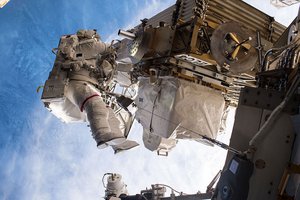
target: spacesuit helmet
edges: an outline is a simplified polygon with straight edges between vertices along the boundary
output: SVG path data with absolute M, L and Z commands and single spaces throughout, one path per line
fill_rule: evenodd
M 81 29 L 79 30 L 78 30 L 76 34 L 78 35 L 76 36 L 80 39 L 90 39 L 97 38 L 95 39 L 99 40 L 101 39 L 99 34 L 98 34 L 96 29 L 88 30 Z

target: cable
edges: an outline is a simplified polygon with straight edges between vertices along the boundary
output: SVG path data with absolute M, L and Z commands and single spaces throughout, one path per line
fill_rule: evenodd
M 105 173 L 102 178 L 102 183 L 104 188 L 106 188 L 104 181 L 105 176 L 109 175 L 113 175 L 113 173 Z
M 182 194 L 187 195 L 186 193 L 180 192 L 177 190 L 168 185 L 164 184 L 156 184 L 154 185 L 166 187 L 179 194 L 182 195 Z
M 153 107 L 152 106 L 151 116 L 149 130 L 151 134 L 153 132 L 152 123 L 154 113 L 155 105 L 155 104 L 161 93 L 161 87 L 157 94 L 154 100 Z
M 264 55 L 263 60 L 262 64 L 263 63 L 261 72 L 265 71 L 267 62 L 267 58 L 269 55 L 270 54 L 276 51 L 282 51 L 296 44 L 300 39 L 299 39 L 295 40 L 295 41 L 291 43 L 281 47 L 269 49 Z

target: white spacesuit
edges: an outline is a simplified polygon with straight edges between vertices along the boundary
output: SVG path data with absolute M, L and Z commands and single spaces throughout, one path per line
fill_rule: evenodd
M 109 145 L 117 152 L 137 146 L 137 143 L 126 139 L 120 128 L 120 123 L 114 114 L 113 110 L 104 103 L 98 88 L 102 87 L 110 81 L 113 75 L 115 66 L 114 50 L 101 41 L 99 36 L 95 30 L 79 30 L 77 34 L 62 36 L 56 54 L 56 60 L 52 71 L 45 85 L 42 99 L 47 107 L 51 110 L 54 115 L 66 122 L 83 121 L 88 121 L 91 129 L 93 138 L 96 140 L 98 148 L 103 148 Z M 62 95 L 61 99 L 56 95 Z M 60 92 L 56 92 L 62 88 Z

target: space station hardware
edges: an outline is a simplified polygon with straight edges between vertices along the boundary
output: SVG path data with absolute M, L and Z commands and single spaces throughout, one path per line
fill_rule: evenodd
M 157 150 L 159 154 L 167 154 L 176 144 L 176 140 L 186 138 L 204 141 L 198 137 L 204 136 L 215 139 L 219 129 L 223 113 L 229 105 L 237 106 L 241 89 L 246 86 L 251 87 L 256 87 L 256 73 L 263 71 L 263 56 L 274 44 L 283 32 L 285 28 L 269 16 L 241 1 L 205 0 L 178 0 L 174 5 L 149 19 L 143 19 L 141 24 L 129 30 L 119 30 L 118 34 L 125 39 L 114 44 L 117 54 L 116 62 L 118 70 L 123 74 L 127 72 L 130 83 L 139 83 L 138 96 L 135 101 L 137 105 L 137 118 L 143 126 L 143 140 L 145 147 L 152 151 Z M 203 121 L 204 117 L 203 112 L 198 111 L 196 117 L 187 121 L 195 126 L 195 130 L 185 132 L 186 134 L 175 134 L 178 129 L 187 126 L 180 124 L 181 120 L 174 113 L 179 104 L 170 105 L 167 111 L 167 103 L 160 104 L 157 94 L 168 90 L 164 85 L 173 85 L 176 77 L 180 84 L 189 82 L 193 86 L 194 91 L 200 92 L 203 88 L 210 89 L 211 94 L 217 93 L 225 99 L 225 105 L 220 106 L 220 101 L 214 105 L 210 104 L 210 109 L 221 108 L 207 119 L 214 119 L 213 123 L 208 120 L 204 126 L 195 125 L 194 121 Z M 200 101 L 195 100 L 192 105 L 197 105 L 198 110 L 205 110 L 206 108 L 200 106 Z M 146 97 L 151 101 L 146 101 L 147 108 L 142 108 L 141 105 Z M 185 94 L 182 102 L 187 103 L 179 105 L 189 105 Z M 193 106 L 184 106 L 184 111 L 193 108 Z M 158 89 L 160 83 L 164 83 L 163 90 Z M 205 99 L 204 95 L 200 97 L 195 95 L 193 98 Z M 205 127 L 214 127 L 209 130 L 204 131 Z M 173 87 L 173 97 L 177 88 Z M 178 93 L 182 89 L 178 86 Z M 146 89 L 141 88 L 147 85 Z M 170 79 L 164 77 L 174 77 Z
M 105 147 L 108 145 L 112 146 L 115 151 L 123 150 L 131 148 L 137 145 L 135 142 L 126 140 L 126 130 L 121 130 L 119 120 L 114 113 L 113 107 L 107 107 L 107 100 L 104 96 L 111 93 L 103 91 L 110 90 L 110 81 L 113 77 L 115 68 L 115 54 L 113 49 L 107 44 L 103 43 L 95 30 L 80 30 L 75 34 L 62 36 L 60 40 L 58 48 L 54 52 L 56 55 L 54 66 L 45 84 L 42 96 L 42 100 L 47 108 L 57 117 L 66 123 L 73 122 L 83 122 L 88 121 L 90 126 L 93 138 L 95 139 L 99 148 Z M 116 96 L 118 100 L 122 96 Z
M 105 189 L 105 200 L 189 200 L 206 199 L 210 199 L 213 194 L 213 187 L 216 183 L 220 176 L 221 170 L 212 180 L 208 186 L 205 193 L 198 192 L 195 194 L 187 194 L 179 191 L 168 185 L 164 184 L 152 184 L 150 188 L 146 188 L 145 190 L 141 190 L 139 194 L 133 195 L 128 194 L 125 185 L 121 179 L 121 178 L 117 179 L 114 177 L 121 177 L 121 175 L 112 173 L 105 173 L 102 179 L 103 185 Z M 104 176 L 109 175 L 107 179 L 107 184 L 104 183 Z M 167 190 L 170 190 L 170 196 L 167 196 Z
M 123 182 L 122 177 L 120 174 L 112 173 L 107 173 L 103 175 L 102 181 L 103 185 L 105 188 L 105 199 L 109 199 L 113 200 L 115 198 L 117 198 L 122 195 L 128 195 L 127 188 L 126 184 Z M 107 180 L 106 178 L 107 183 L 105 185 L 104 180 L 107 175 Z M 112 197 L 113 199 L 111 199 Z
M 204 86 L 176 78 L 166 76 L 159 79 L 157 84 L 151 84 L 149 78 L 141 78 L 139 81 L 138 94 L 135 101 L 137 107 L 136 118 L 138 122 L 142 124 L 143 128 L 143 141 L 146 148 L 152 151 L 157 151 L 162 154 L 165 154 L 176 145 L 176 139 L 190 139 L 211 145 L 207 140 L 203 140 L 202 136 L 215 139 L 217 136 L 223 111 L 225 106 L 225 101 L 220 91 L 217 91 Z
M 263 54 L 270 49 L 284 31 L 284 27 L 269 16 L 241 1 L 201 0 L 178 0 L 175 5 L 149 19 L 143 19 L 141 24 L 129 30 L 119 30 L 118 34 L 125 39 L 114 44 L 117 54 L 116 58 L 118 73 L 122 75 L 127 74 L 129 81 L 122 81 L 127 83 L 139 83 L 138 96 L 135 101 L 137 105 L 137 118 L 143 126 L 143 140 L 145 147 L 152 151 L 157 150 L 159 154 L 167 154 L 176 144 L 176 139 L 189 138 L 197 141 L 201 135 L 205 135 L 212 139 L 216 138 L 223 112 L 229 105 L 237 105 L 241 89 L 245 86 L 256 87 L 256 72 L 262 71 Z M 195 95 L 193 98 L 205 99 L 203 90 L 209 90 L 211 94 L 218 94 L 219 102 L 213 101 L 215 105 L 210 104 L 210 111 L 217 107 L 221 109 L 207 118 L 215 120 L 206 122 L 206 125 L 195 125 L 194 121 L 203 121 L 204 117 L 203 112 L 198 111 L 197 117 L 190 120 L 184 120 L 190 124 L 194 124 L 196 130 L 188 131 L 184 130 L 185 134 L 175 133 L 180 128 L 185 127 L 180 119 L 184 119 L 173 114 L 176 107 L 182 105 L 186 111 L 194 107 L 184 106 L 189 104 L 185 94 L 181 104 L 170 105 L 168 110 L 166 110 L 170 102 L 161 104 L 155 97 L 158 93 L 167 93 L 166 85 L 173 86 L 175 80 L 182 85 L 189 82 L 193 89 L 204 96 Z M 204 102 L 195 100 L 192 104 L 201 110 L 206 110 Z M 176 94 L 176 89 L 179 94 L 183 87 L 173 87 L 172 99 Z M 144 105 L 148 105 L 147 109 L 140 106 L 146 98 Z M 163 90 L 158 89 L 160 83 L 164 83 Z M 226 103 L 222 105 L 221 94 Z M 201 108 L 199 101 L 203 103 Z M 173 79 L 166 78 L 173 77 Z
M 167 189 L 168 188 L 172 189 L 174 193 L 174 189 L 167 185 L 163 184 L 153 184 L 150 189 L 142 190 L 140 194 L 133 195 L 129 195 L 127 189 L 127 185 L 123 183 L 122 177 L 120 174 L 110 173 L 105 173 L 102 179 L 103 185 L 105 189 L 105 197 L 103 197 L 107 200 L 135 200 L 150 199 L 154 200 L 167 199 L 165 196 Z M 106 185 L 104 182 L 104 177 L 108 175 Z
M 173 103 L 159 105 L 156 100 L 162 96 L 167 99 L 166 95 L 161 95 L 164 89 L 172 91 L 171 87 L 177 85 L 169 81 L 171 86 L 165 86 L 168 76 L 175 76 L 180 80 L 185 79 L 210 88 L 216 91 L 222 91 L 226 101 L 233 103 L 232 88 L 240 88 L 234 92 L 238 101 L 235 122 L 229 146 L 242 152 L 228 152 L 226 162 L 219 181 L 212 195 L 205 198 L 222 200 L 259 199 L 296 199 L 299 194 L 300 182 L 295 176 L 291 178 L 283 173 L 291 166 L 297 166 L 295 172 L 299 174 L 299 141 L 296 136 L 297 131 L 299 135 L 299 112 L 300 96 L 299 91 L 300 77 L 299 62 L 300 54 L 299 15 L 286 30 L 279 24 L 266 15 L 240 1 L 212 1 L 177 1 L 174 6 L 147 20 L 130 31 L 136 37 L 123 41 L 132 44 L 133 51 L 128 51 L 126 57 L 120 57 L 120 62 L 132 64 L 131 76 L 133 81 L 138 80 L 141 86 L 136 103 L 138 105 L 137 118 L 142 118 L 141 122 L 146 133 L 151 136 L 150 133 L 172 138 L 168 133 L 172 132 L 174 125 L 171 120 L 172 112 L 165 112 L 166 107 L 172 109 Z M 202 12 L 199 16 L 195 15 L 192 19 L 184 17 L 192 12 L 191 7 Z M 165 39 L 159 36 L 159 31 L 168 31 L 169 41 L 164 44 Z M 155 128 L 166 122 L 171 123 L 157 130 L 164 130 L 159 134 Z M 148 44 L 140 35 L 144 30 L 144 37 L 153 37 Z M 166 93 L 174 98 L 170 98 L 175 102 L 177 96 L 171 92 Z M 202 19 L 193 23 L 188 20 Z M 190 199 L 186 196 L 179 196 L 183 199 Z M 217 85 L 217 80 L 222 80 L 221 84 Z M 158 123 L 154 118 L 162 118 Z M 144 100 L 151 103 L 143 105 Z M 193 199 L 205 199 L 194 196 Z M 148 34 L 153 31 L 158 34 Z M 252 22 L 259 19 L 259 23 Z M 145 83 L 148 88 L 143 89 Z M 210 44 L 205 40 L 209 38 Z M 156 106 L 161 108 L 156 111 Z M 239 8 L 233 12 L 233 8 Z M 206 13 L 205 19 L 202 13 Z
M 257 51 L 261 55 L 272 47 L 274 43 L 284 31 L 284 26 L 275 21 L 269 16 L 241 1 L 235 0 L 231 1 L 227 0 L 178 0 L 175 5 L 149 19 L 144 19 L 141 24 L 127 31 L 120 30 L 119 35 L 125 38 L 119 43 L 115 44 L 117 51 L 117 63 L 121 66 L 131 67 L 130 72 L 132 82 L 137 82 L 139 77 L 150 77 L 152 80 L 154 76 L 173 76 L 212 88 L 221 91 L 226 101 L 230 104 L 237 105 L 240 89 L 244 86 L 254 87 L 256 82 L 255 77 L 255 73 L 261 70 L 262 56 L 257 56 Z
M 220 200 L 295 199 L 299 199 L 300 182 L 295 175 L 287 175 L 286 171 L 290 171 L 290 166 L 294 166 L 294 172 L 299 173 L 300 139 L 295 135 L 300 133 L 300 119 L 299 115 L 300 93 L 299 87 L 300 83 L 300 52 L 299 15 L 287 29 L 269 16 L 241 1 L 234 0 L 230 1 L 212 0 L 208 1 L 178 0 L 174 5 L 151 18 L 142 20 L 141 24 L 130 30 L 118 32 L 127 39 L 115 44 L 118 51 L 117 63 L 132 69 L 128 70 L 132 82 L 138 82 L 139 86 L 138 96 L 135 101 L 137 108 L 136 116 L 143 126 L 145 146 L 149 149 L 172 149 L 175 142 L 170 142 L 177 138 L 176 129 L 183 126 L 176 112 L 178 102 L 188 100 L 178 98 L 178 94 L 183 94 L 181 85 L 189 84 L 201 86 L 192 90 L 204 92 L 200 88 L 210 89 L 212 94 L 218 94 L 223 96 L 226 103 L 237 106 L 236 116 L 225 165 L 219 181 L 210 196 L 203 197 L 197 196 L 188 197 L 183 195 L 178 197 L 173 196 L 169 199 L 215 199 Z M 196 104 L 184 103 L 181 113 Z M 200 101 L 205 104 L 206 98 L 198 97 L 196 103 Z M 197 107 L 192 113 L 196 116 L 201 109 Z M 201 129 L 197 128 L 196 134 L 202 135 Z M 219 103 L 211 102 L 210 108 Z M 192 126 L 198 126 L 191 119 Z M 147 200 L 154 199 L 148 195 Z M 215 118 L 220 119 L 217 112 Z M 220 124 L 215 123 L 214 129 Z M 168 138 L 169 143 L 162 139 Z M 205 129 L 206 134 L 211 133 Z

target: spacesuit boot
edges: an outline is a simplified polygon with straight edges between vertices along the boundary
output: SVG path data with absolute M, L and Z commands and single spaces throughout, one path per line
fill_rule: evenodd
M 94 138 L 97 143 L 97 147 L 100 149 L 106 148 L 107 146 L 111 146 L 114 151 L 115 154 L 125 150 L 128 150 L 133 148 L 139 145 L 137 142 L 126 139 L 120 129 L 120 123 L 118 119 L 116 117 L 112 109 L 111 108 L 107 108 L 108 112 L 108 116 L 107 121 L 109 127 L 104 128 L 104 127 L 100 128 L 96 126 L 98 125 L 93 124 L 93 127 L 90 122 L 92 133 L 92 134 Z M 93 118 L 94 121 L 97 115 L 99 118 L 104 117 L 106 117 L 102 115 L 94 112 Z M 100 121 L 102 119 L 96 119 L 96 121 Z M 93 120 L 88 118 L 89 121 L 91 122 Z M 100 110 L 97 107 L 96 110 Z M 104 131 L 101 133 L 102 130 L 106 130 Z
M 111 145 L 112 149 L 113 149 L 115 154 L 119 153 L 123 151 L 131 149 L 137 146 L 138 146 L 140 145 L 136 142 L 131 140 L 126 140 L 126 141 L 120 144 L 116 145 Z
M 112 147 L 115 153 L 115 154 L 125 150 L 128 150 L 135 147 L 139 145 L 137 142 L 126 139 L 120 129 L 120 122 L 116 117 L 112 109 L 106 106 L 105 104 L 99 96 L 95 96 L 93 101 L 88 101 L 84 106 L 84 108 L 87 113 L 87 118 L 90 123 L 90 127 L 92 131 L 92 135 L 97 143 L 97 148 L 102 149 L 108 146 Z

